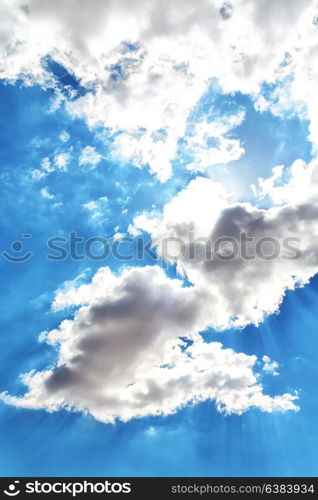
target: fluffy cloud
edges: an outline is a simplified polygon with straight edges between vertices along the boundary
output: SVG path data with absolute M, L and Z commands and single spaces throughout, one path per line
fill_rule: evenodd
M 219 410 L 227 414 L 235 413 L 240 414 L 253 407 L 267 412 L 293 410 L 299 410 L 294 401 L 298 397 L 289 393 L 273 397 L 264 394 L 256 368 L 257 358 L 225 349 L 218 342 L 206 343 L 198 332 L 206 327 L 205 299 L 201 292 L 193 287 L 183 287 L 181 280 L 170 280 L 159 267 L 127 268 L 118 278 L 107 268 L 100 269 L 89 284 L 69 288 L 57 294 L 53 307 L 61 309 L 73 305 L 80 306 L 73 319 L 63 321 L 58 329 L 42 333 L 41 339 L 58 348 L 59 356 L 57 365 L 40 372 L 33 371 L 23 375 L 23 381 L 28 389 L 24 396 L 18 398 L 2 393 L 1 398 L 8 404 L 30 408 L 44 408 L 50 411 L 66 408 L 87 412 L 102 422 L 113 422 L 116 418 L 126 421 L 134 417 L 171 414 L 184 405 L 212 399 Z
M 60 133 L 59 138 L 61 141 L 61 142 L 65 143 L 69 141 L 70 137 L 70 134 L 66 131 L 64 130 Z
M 54 159 L 54 163 L 57 169 L 59 170 L 66 171 L 70 160 L 70 153 L 68 152 L 62 152 L 64 153 L 59 153 L 55 155 Z
M 65 172 L 67 171 L 69 162 L 71 158 L 70 152 L 55 152 L 52 162 L 49 157 L 42 158 L 41 164 L 39 169 L 35 169 L 31 171 L 32 178 L 35 180 L 41 180 L 47 177 L 51 173 L 56 171 Z
M 55 198 L 55 195 L 51 194 L 48 189 L 49 188 L 41 188 L 40 193 L 43 198 L 51 200 Z
M 96 151 L 94 147 L 90 146 L 86 146 L 82 151 L 79 160 L 79 164 L 82 165 L 88 165 L 92 167 L 93 168 L 97 166 L 97 165 L 101 160 L 102 156 Z
M 264 362 L 263 368 L 264 372 L 266 372 L 271 374 L 274 376 L 278 376 L 279 374 L 280 373 L 276 370 L 279 368 L 279 364 L 276 361 L 272 360 L 269 356 L 265 355 L 262 358 L 263 364 Z
M 302 160 L 296 160 L 288 170 L 282 165 L 277 166 L 273 170 L 272 176 L 266 179 L 260 178 L 258 181 L 258 187 L 254 186 L 254 193 L 261 198 L 269 197 L 272 203 L 279 205 L 288 203 L 292 204 L 305 202 L 313 197 L 317 194 L 318 180 L 318 160 L 316 158 L 308 164 Z
M 158 248 L 158 252 L 167 260 L 177 263 L 179 273 L 186 276 L 189 281 L 209 295 L 211 304 L 210 321 L 215 328 L 242 327 L 250 323 L 259 324 L 265 316 L 278 310 L 286 290 L 308 283 L 309 279 L 318 272 L 318 261 L 317 244 L 318 230 L 317 226 L 318 208 L 316 162 L 306 165 L 302 162 L 296 162 L 291 169 L 289 181 L 279 188 L 273 187 L 273 178 L 261 182 L 262 189 L 282 201 L 289 201 L 280 207 L 261 209 L 248 203 L 233 203 L 221 185 L 203 177 L 199 177 L 193 181 L 164 207 L 161 216 L 155 217 L 142 214 L 135 218 L 131 230 L 144 230 L 150 233 Z M 300 174 L 303 181 L 301 185 L 296 181 Z M 274 180 L 282 172 L 276 170 L 274 174 Z
M 97 221 L 101 222 L 101 218 L 105 218 L 105 213 L 108 207 L 108 200 L 107 196 L 103 196 L 95 200 L 93 200 L 88 202 L 83 205 L 83 208 L 89 211 L 91 216 L 91 219 Z
M 318 105 L 316 88 L 318 76 L 317 51 L 317 32 L 318 28 L 317 19 L 318 7 L 316 2 L 311 10 L 309 8 L 307 20 L 303 25 L 301 31 L 297 35 L 297 40 L 295 44 L 289 47 L 284 64 L 280 71 L 281 76 L 276 85 L 266 96 L 260 95 L 256 96 L 256 106 L 260 111 L 269 110 L 274 114 L 278 116 L 283 116 L 297 114 L 303 119 L 309 120 L 309 139 L 313 145 L 313 151 L 316 155 L 318 151 L 318 122 L 317 115 L 315 111 Z
M 186 151 L 194 160 L 186 167 L 193 171 L 205 171 L 208 167 L 219 164 L 225 164 L 239 159 L 245 152 L 238 139 L 232 138 L 231 133 L 232 129 L 242 124 L 245 118 L 245 111 L 242 107 L 235 115 L 225 115 L 210 121 L 204 119 L 195 124 L 193 133 L 187 139 Z M 214 140 L 216 145 L 211 146 L 209 141 Z
M 28 83 L 54 84 L 41 62 L 42 58 L 49 55 L 77 77 L 87 94 L 65 104 L 71 114 L 85 118 L 90 126 L 103 125 L 114 135 L 113 153 L 140 166 L 145 164 L 164 182 L 171 174 L 171 161 L 176 154 L 178 139 L 183 136 L 189 114 L 207 88 L 209 81 L 216 77 L 225 91 L 258 92 L 260 83 L 280 81 L 288 76 L 294 80 L 291 99 L 304 101 L 308 106 L 308 116 L 312 120 L 311 135 L 313 141 L 317 135 L 315 82 L 317 78 L 315 58 L 317 25 L 312 22 L 317 13 L 314 0 L 290 0 L 287 8 L 285 0 L 212 0 L 180 0 L 159 2 L 155 0 L 94 0 L 89 4 L 84 0 L 55 0 L 3 0 L 0 9 L 0 51 L 1 59 L 0 76 L 12 81 L 21 76 Z M 221 148 L 222 157 L 238 157 L 242 152 L 237 142 L 224 142 Z M 291 62 L 286 64 L 287 52 Z M 211 162 L 207 156 L 204 162 Z
M 38 169 L 34 169 L 30 171 L 31 175 L 31 176 L 34 181 L 39 181 L 45 178 L 46 178 L 47 174 L 44 172 Z
M 23 397 L 1 396 L 8 404 L 53 410 L 63 407 L 86 411 L 102 421 L 171 413 L 187 403 L 214 399 L 218 408 L 227 413 L 241 413 L 253 406 L 265 411 L 297 409 L 292 394 L 272 397 L 265 395 L 256 372 L 256 358 L 225 349 L 218 343 L 205 343 L 199 333 L 210 326 L 221 329 L 260 322 L 265 316 L 277 310 L 286 290 L 308 281 L 318 271 L 316 246 L 318 206 L 315 163 L 296 162 L 288 173 L 278 166 L 269 179 L 260 179 L 257 188 L 260 198 L 269 197 L 278 207 L 265 210 L 249 204 L 232 203 L 230 196 L 221 185 L 204 178 L 195 179 L 169 203 L 157 218 L 141 214 L 130 227 L 131 231 L 147 230 L 157 242 L 158 250 L 166 259 L 177 263 L 180 274 L 186 275 L 193 286 L 183 288 L 181 281 L 168 279 L 157 267 L 125 270 L 119 278 L 106 269 L 100 270 L 90 283 L 57 294 L 52 308 L 79 307 L 73 319 L 62 322 L 59 328 L 43 334 L 41 339 L 59 348 L 58 364 L 40 372 L 32 371 L 22 377 L 28 390 Z M 85 119 L 90 127 L 104 126 L 112 137 L 112 154 L 139 167 L 146 165 L 164 183 L 171 175 L 171 163 L 178 149 L 178 142 L 185 134 L 191 113 L 214 78 L 225 91 L 253 93 L 258 110 L 270 109 L 278 115 L 293 107 L 310 121 L 310 139 L 318 143 L 315 83 L 318 75 L 316 60 L 316 6 L 314 1 L 287 0 L 173 0 L 91 0 L 2 0 L 0 7 L 0 77 L 12 82 L 19 78 L 29 85 L 36 83 L 55 88 L 57 93 L 51 112 L 63 104 L 71 115 Z M 197 159 L 189 167 L 200 172 L 212 165 L 238 159 L 245 151 L 231 130 L 245 119 L 242 111 L 237 116 L 213 121 L 203 120 L 194 125 L 192 134 L 186 136 L 188 149 Z M 78 96 L 75 88 L 62 93 L 45 64 L 48 55 L 67 69 L 80 83 L 82 91 Z M 66 170 L 70 158 L 69 153 L 58 151 L 33 173 L 34 178 L 40 180 L 54 170 Z M 267 238 L 264 253 L 273 252 L 269 237 L 285 251 L 270 259 L 251 254 L 262 237 Z M 79 160 L 80 164 L 97 165 L 100 159 L 95 150 L 88 145 Z M 104 201 L 100 198 L 83 206 L 95 219 L 101 216 Z M 276 83 L 276 95 L 268 100 L 259 93 L 262 82 Z M 289 238 L 298 238 L 299 258 L 284 245 Z M 242 255 L 242 233 L 255 240 L 246 244 L 246 257 Z M 234 243 L 239 242 L 239 256 L 228 259 Z M 270 372 L 274 362 L 264 357 L 263 371 Z M 204 259 L 207 242 L 214 251 Z M 53 197 L 44 187 L 41 196 Z M 222 237 L 228 238 L 214 250 Z M 211 147 L 210 138 L 218 144 Z

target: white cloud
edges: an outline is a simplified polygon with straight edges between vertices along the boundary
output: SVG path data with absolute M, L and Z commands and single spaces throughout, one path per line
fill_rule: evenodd
M 204 172 L 207 168 L 216 165 L 225 164 L 240 159 L 245 152 L 238 139 L 233 139 L 219 138 L 217 147 L 209 147 L 206 145 L 201 146 L 196 143 L 192 149 L 193 154 L 194 152 L 195 161 L 186 166 L 190 170 L 198 172 Z
M 51 194 L 48 189 L 49 188 L 41 188 L 40 193 L 43 198 L 51 200 L 55 198 L 55 195 Z
M 38 181 L 44 179 L 47 175 L 46 173 L 38 169 L 33 169 L 31 172 L 32 179 L 36 181 Z
M 293 200 L 294 188 L 295 163 L 293 166 L 291 180 L 280 192 L 280 199 L 289 200 L 289 204 L 264 210 L 247 203 L 232 203 L 223 186 L 208 179 L 200 177 L 194 180 L 164 207 L 161 217 L 145 216 L 133 219 L 136 232 L 141 229 L 149 232 L 157 245 L 159 254 L 167 260 L 177 263 L 177 270 L 210 297 L 210 315 L 211 323 L 215 328 L 242 327 L 250 323 L 259 324 L 265 316 L 277 311 L 283 299 L 285 291 L 307 283 L 318 271 L 317 236 L 318 199 L 316 187 L 317 179 L 312 175 L 315 163 L 307 165 L 308 175 L 302 175 L 304 192 L 309 198 Z M 306 172 L 305 166 L 301 163 L 301 168 Z M 222 237 L 228 240 L 222 243 Z
M 124 235 L 123 233 L 117 232 L 116 232 L 113 237 L 115 241 L 121 241 L 123 239 Z
M 233 0 L 229 2 L 205 0 L 179 0 L 159 2 L 155 0 L 129 0 L 107 1 L 94 0 L 88 5 L 86 1 L 44 0 L 2 0 L 0 16 L 0 36 L 1 76 L 11 81 L 21 76 L 28 83 L 53 84 L 41 64 L 41 58 L 49 54 L 75 76 L 88 91 L 86 95 L 65 104 L 71 115 L 85 118 L 90 126 L 103 125 L 116 136 L 112 152 L 140 166 L 145 164 L 164 182 L 171 174 L 171 161 L 175 156 L 178 138 L 183 137 L 189 115 L 213 78 L 217 79 L 226 92 L 240 91 L 257 93 L 262 82 L 280 82 L 288 76 L 292 78 L 291 101 L 304 101 L 307 106 L 312 140 L 318 142 L 316 82 L 317 78 L 316 45 L 317 25 L 312 22 L 317 10 L 315 0 L 290 0 L 286 9 L 286 0 Z M 223 158 L 228 161 L 228 147 L 233 158 L 242 153 L 238 143 L 223 144 Z M 291 63 L 283 65 L 287 52 Z
M 266 179 L 259 178 L 257 188 L 255 185 L 256 193 L 261 199 L 268 196 L 274 204 L 300 203 L 310 199 L 317 194 L 318 186 L 318 161 L 316 157 L 308 164 L 302 160 L 296 160 L 288 170 L 282 165 L 274 167 L 272 176 Z
M 54 171 L 54 167 L 53 167 L 49 158 L 47 157 L 46 157 L 42 159 L 41 164 L 41 168 L 47 173 L 52 173 L 50 172 Z
M 54 163 L 57 169 L 59 170 L 66 171 L 70 160 L 70 153 L 68 152 L 64 152 L 60 153 L 57 153 L 54 158 Z
M 60 134 L 59 137 L 61 141 L 62 142 L 64 143 L 69 141 L 70 137 L 70 135 L 67 131 L 63 130 Z
M 281 70 L 281 76 L 278 80 L 278 84 L 266 98 L 262 96 L 256 97 L 256 106 L 260 111 L 265 110 L 269 110 L 278 116 L 297 115 L 301 118 L 309 120 L 309 139 L 313 145 L 313 151 L 316 155 L 318 151 L 318 121 L 316 111 L 318 102 L 316 88 L 316 84 L 318 76 L 317 51 L 317 24 L 313 22 L 318 12 L 318 6 L 316 2 L 309 2 L 310 7 L 306 17 L 306 21 L 303 25 L 301 32 L 297 34 L 297 41 L 294 46 L 289 47 L 285 61 L 285 64 Z
M 239 140 L 232 137 L 231 134 L 232 129 L 242 124 L 245 118 L 245 111 L 242 107 L 235 115 L 225 115 L 210 121 L 206 119 L 200 121 L 194 125 L 194 131 L 187 139 L 187 145 L 186 147 L 187 153 L 193 157 L 193 161 L 187 166 L 189 170 L 204 172 L 208 167 L 220 164 L 225 164 L 239 159 L 245 152 Z M 212 139 L 216 142 L 216 146 L 211 146 L 208 142 Z
M 133 236 L 137 236 L 141 234 L 141 230 L 151 233 L 152 232 L 155 225 L 159 223 L 159 219 L 157 219 L 155 214 L 153 213 L 149 216 L 151 214 L 147 213 L 141 213 L 141 214 L 135 217 L 134 218 L 133 223 L 128 225 L 128 232 Z
M 279 374 L 279 372 L 277 371 L 279 367 L 279 365 L 276 361 L 272 360 L 271 359 L 269 356 L 265 355 L 262 358 L 263 363 L 264 363 L 263 367 L 263 371 L 269 373 L 274 376 L 278 376 Z
M 92 219 L 100 219 L 100 218 L 105 216 L 105 212 L 107 209 L 108 200 L 107 196 L 102 196 L 96 200 L 92 200 L 88 202 L 83 205 L 83 208 L 89 211 Z
M 157 429 L 153 426 L 151 426 L 147 429 L 146 434 L 151 437 L 152 437 L 156 435 L 157 433 Z
M 171 161 L 174 157 L 176 153 L 176 141 L 177 137 L 167 132 L 158 140 L 153 140 L 157 131 L 149 133 L 144 131 L 130 134 L 123 133 L 115 138 L 112 145 L 112 149 L 113 155 L 126 161 L 131 161 L 139 168 L 146 164 L 150 169 L 150 172 L 157 175 L 158 179 L 163 183 L 171 177 Z
M 169 279 L 159 267 L 149 267 L 125 269 L 118 278 L 106 268 L 100 269 L 89 284 L 59 292 L 54 303 L 60 308 L 74 305 L 81 306 L 72 319 L 63 321 L 57 329 L 41 334 L 41 340 L 57 347 L 59 355 L 57 364 L 43 371 L 32 371 L 21 377 L 28 390 L 23 397 L 14 397 L 2 392 L 1 398 L 8 404 L 29 408 L 43 408 L 51 412 L 63 408 L 87 412 L 102 422 L 114 422 L 116 418 L 126 421 L 135 417 L 171 414 L 184 405 L 209 400 L 214 400 L 218 410 L 227 414 L 236 413 L 240 414 L 253 407 L 268 412 L 276 411 L 299 410 L 295 403 L 297 396 L 288 393 L 278 396 L 265 395 L 256 368 L 257 358 L 225 349 L 218 342 L 206 343 L 197 332 L 206 326 L 205 304 L 199 291 L 192 287 L 182 288 L 182 281 Z M 187 337 L 187 344 L 178 337 Z
M 54 163 L 47 157 L 43 158 L 40 165 L 40 168 L 31 170 L 31 175 L 34 180 L 42 180 L 46 178 L 50 173 L 57 171 L 63 171 L 63 172 L 67 171 L 67 167 L 70 160 L 70 152 L 64 152 L 62 153 L 55 153 L 54 158 Z
M 83 207 L 91 211 L 93 211 L 97 209 L 98 207 L 98 205 L 96 201 L 90 201 L 83 205 Z
M 141 230 L 137 228 L 137 224 L 135 223 L 133 224 L 129 224 L 127 229 L 128 233 L 135 237 L 141 235 Z
M 263 210 L 250 204 L 234 204 L 222 186 L 207 179 L 198 178 L 164 207 L 163 214 L 140 214 L 128 230 L 134 235 L 145 229 L 159 240 L 159 251 L 178 264 L 178 270 L 194 284 L 183 289 L 180 281 L 168 279 L 157 267 L 125 270 L 119 278 L 106 269 L 99 270 L 90 283 L 58 292 L 52 306 L 55 310 L 70 306 L 80 307 L 73 319 L 62 322 L 59 328 L 42 335 L 42 339 L 56 346 L 59 352 L 58 364 L 40 372 L 31 372 L 23 377 L 28 390 L 22 398 L 2 395 L 6 402 L 20 406 L 53 410 L 63 407 L 87 411 L 102 421 L 173 412 L 185 404 L 211 399 L 226 413 L 240 413 L 253 406 L 265 411 L 297 409 L 292 394 L 272 397 L 265 395 L 256 371 L 257 358 L 225 349 L 218 343 L 204 343 L 198 332 L 210 325 L 220 329 L 260 322 L 265 316 L 277 310 L 286 290 L 307 282 L 317 271 L 316 226 L 318 211 L 316 165 L 297 161 L 287 175 L 283 167 L 277 167 L 270 179 L 259 179 L 259 197 L 270 197 L 279 207 Z M 189 115 L 215 77 L 225 92 L 253 92 L 257 108 L 280 114 L 293 107 L 303 117 L 310 118 L 310 139 L 318 145 L 317 98 L 316 25 L 312 23 L 315 1 L 298 0 L 276 0 L 234 0 L 230 2 L 203 0 L 156 1 L 152 0 L 93 0 L 89 3 L 84 0 L 2 0 L 0 7 L 0 76 L 10 81 L 21 78 L 29 85 L 56 86 L 41 64 L 41 59 L 48 54 L 76 77 L 88 93 L 76 99 L 76 90 L 70 90 L 69 99 L 57 91 L 50 112 L 64 105 L 72 116 L 85 118 L 90 127 L 104 126 L 112 136 L 112 154 L 141 168 L 145 166 L 163 182 L 171 176 L 171 163 L 176 154 L 179 140 L 187 130 Z M 302 256 L 297 260 L 235 259 L 231 261 L 218 260 L 207 262 L 197 257 L 191 260 L 192 236 L 215 242 L 219 236 L 238 237 L 243 231 L 254 237 L 274 237 L 281 243 L 287 237 L 299 237 Z M 242 114 L 213 121 L 206 119 L 195 125 L 193 136 L 184 136 L 197 159 L 190 167 L 201 172 L 211 165 L 232 161 L 244 154 L 243 146 L 231 131 L 245 118 Z M 71 153 L 57 151 L 52 158 L 45 158 L 34 176 L 39 179 L 56 170 L 67 170 Z M 163 243 L 166 237 L 178 238 L 184 244 L 185 255 L 174 257 L 166 255 Z M 103 197 L 83 205 L 95 220 L 103 215 L 107 199 Z M 88 145 L 82 152 L 79 163 L 97 166 L 102 156 Z M 268 101 L 258 91 L 264 81 L 271 83 L 284 82 L 283 90 L 277 89 Z M 265 357 L 263 371 L 276 373 L 275 362 Z M 45 199 L 55 198 L 46 187 L 40 193 Z M 180 340 L 181 335 L 194 342 L 188 347 Z M 216 138 L 217 146 L 210 147 L 209 138 Z M 60 140 L 67 143 L 67 137 L 63 131 Z
M 79 164 L 82 165 L 89 165 L 93 167 L 97 166 L 97 164 L 101 161 L 102 157 L 97 151 L 96 153 L 95 147 L 90 146 L 86 146 L 82 151 L 79 160 Z

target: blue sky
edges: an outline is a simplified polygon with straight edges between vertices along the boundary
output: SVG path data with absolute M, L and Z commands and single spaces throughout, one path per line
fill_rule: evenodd
M 52 18 L 74 30 L 71 37 L 61 41 L 56 50 L 50 45 L 56 34 L 49 31 L 40 49 L 24 40 L 23 64 L 13 76 L 14 64 L 1 68 L 0 93 L 1 288 L 0 385 L 0 476 L 316 476 L 318 436 L 316 430 L 318 366 L 316 362 L 318 289 L 316 247 L 316 141 L 312 94 L 301 105 L 297 92 L 302 78 L 283 52 L 274 71 L 271 64 L 280 39 L 274 28 L 266 38 L 266 28 L 255 16 L 257 49 L 268 51 L 268 59 L 234 72 L 226 50 L 222 67 L 205 74 L 207 59 L 226 48 L 211 40 L 211 54 L 190 52 L 186 64 L 182 42 L 179 55 L 174 34 L 188 30 L 186 13 L 194 7 L 187 3 L 181 26 L 152 24 L 149 36 L 133 30 L 126 40 L 109 41 L 104 53 L 102 27 L 94 40 L 87 25 L 77 34 L 78 23 L 62 1 L 63 9 L 39 12 L 43 25 Z M 298 261 L 261 260 L 248 265 L 242 260 L 209 268 L 181 257 L 167 258 L 159 243 L 169 236 L 181 239 L 186 246 L 189 227 L 199 237 L 233 236 L 247 227 L 255 236 L 298 237 L 303 252 Z M 102 245 L 91 246 L 93 257 L 83 250 L 86 241 L 96 237 L 119 242 L 124 252 L 135 256 L 129 261 L 112 256 L 101 258 Z M 49 259 L 48 240 L 53 237 L 63 238 L 64 259 Z M 135 257 L 141 237 L 146 244 L 153 238 L 159 241 L 151 256 Z M 68 250 L 71 232 L 81 238 L 78 258 L 72 258 Z M 295 0 L 295 16 L 282 19 L 282 32 L 291 30 L 301 3 Z M 311 39 L 307 32 L 302 48 L 306 65 Z M 31 252 L 30 257 L 18 263 L 6 258 L 4 252 L 17 258 Z M 248 2 L 239 1 L 233 12 L 240 16 Z M 32 24 L 33 0 L 29 11 L 21 21 Z M 166 54 L 165 42 L 175 50 L 174 59 Z M 247 49 L 237 27 L 238 44 Z M 20 65 L 19 48 L 11 57 Z M 106 74 L 96 75 L 95 62 Z M 273 167 L 285 166 L 276 177 Z M 107 265 L 111 274 L 98 274 Z M 196 48 L 196 37 L 186 42 Z
M 227 347 L 260 357 L 266 353 L 284 367 L 279 378 L 265 377 L 264 384 L 272 391 L 278 393 L 287 386 L 300 389 L 301 411 L 295 414 L 264 414 L 256 409 L 242 415 L 224 416 L 217 414 L 213 402 L 183 409 L 173 416 L 138 419 L 128 423 L 102 424 L 89 417 L 63 411 L 51 414 L 44 411 L 17 409 L 1 404 L 2 475 L 208 475 L 313 475 L 317 474 L 315 454 L 318 437 L 314 432 L 316 408 L 315 387 L 318 374 L 315 364 L 316 335 L 317 279 L 308 286 L 288 294 L 279 314 L 271 316 L 257 328 L 250 326 L 239 331 L 209 332 L 207 338 L 221 341 Z M 1 157 L 2 209 L 6 216 L 2 222 L 3 249 L 10 248 L 9 244 L 28 231 L 33 239 L 25 243 L 26 249 L 34 251 L 34 258 L 20 265 L 1 260 L 2 282 L 1 390 L 21 393 L 19 374 L 34 368 L 41 369 L 54 360 L 55 354 L 50 347 L 38 343 L 38 332 L 54 327 L 63 316 L 48 312 L 54 291 L 67 279 L 72 279 L 86 269 L 88 278 L 101 263 L 88 259 L 78 262 L 67 259 L 62 262 L 51 262 L 45 259 L 47 237 L 72 230 L 85 237 L 97 234 L 80 205 L 100 196 L 108 196 L 112 203 L 98 234 L 112 235 L 118 223 L 124 228 L 134 215 L 155 202 L 159 207 L 192 177 L 179 169 L 171 182 L 163 186 L 146 172 L 107 159 L 107 150 L 80 120 L 73 121 L 62 111 L 47 113 L 52 94 L 35 87 L 3 85 L 1 89 L 2 130 L 6 130 L 6 137 L 2 137 Z M 299 146 L 308 159 L 310 149 L 306 137 L 306 125 L 296 118 L 284 121 L 266 114 L 259 117 L 251 108 L 251 117 L 240 132 L 247 149 L 244 173 L 250 181 L 265 172 L 262 164 L 256 172 L 247 166 L 255 163 L 255 137 L 249 132 L 255 122 L 261 128 L 266 158 L 266 163 L 290 162 L 298 157 L 300 151 L 275 153 L 282 136 L 287 145 L 291 135 L 297 134 Z M 68 173 L 53 173 L 49 180 L 31 182 L 26 172 L 60 146 L 58 137 L 62 130 L 69 131 L 73 158 Z M 106 157 L 98 168 L 88 172 L 76 165 L 76 151 L 90 143 Z M 38 193 L 43 184 L 68 206 L 61 210 L 52 208 Z M 116 201 L 122 192 L 131 197 L 128 215 L 121 215 L 122 205 Z M 252 106 L 248 99 L 238 95 L 236 105 Z M 227 98 L 219 95 L 216 101 L 227 107 Z M 33 139 L 40 143 L 39 147 L 29 146 Z M 235 161 L 230 171 L 241 170 Z M 122 191 L 114 185 L 117 181 L 124 184 Z M 116 262 L 105 262 L 116 268 Z M 28 127 L 23 121 L 28 116 Z M 16 137 L 12 143 L 7 137 Z

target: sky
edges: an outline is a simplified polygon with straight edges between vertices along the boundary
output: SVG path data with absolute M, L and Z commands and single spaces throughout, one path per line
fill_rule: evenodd
M 0 476 L 317 476 L 318 435 L 316 430 L 318 366 L 315 362 L 317 347 L 318 257 L 317 246 L 318 126 L 316 108 L 318 4 L 305 0 L 279 0 L 207 0 L 174 2 L 138 1 L 0 0 L 0 171 L 1 239 L 0 250 L 1 286 L 0 387 Z

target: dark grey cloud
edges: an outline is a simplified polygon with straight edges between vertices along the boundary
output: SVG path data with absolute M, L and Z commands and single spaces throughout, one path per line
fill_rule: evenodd
M 77 303 L 82 290 L 90 296 L 91 302 L 83 297 L 84 304 L 76 313 L 74 319 L 62 322 L 59 328 L 42 336 L 47 342 L 58 347 L 59 358 L 56 366 L 42 372 L 32 372 L 23 378 L 28 390 L 22 398 L 16 398 L 2 393 L 1 398 L 9 404 L 32 408 L 43 408 L 52 411 L 64 408 L 87 412 L 100 421 L 112 422 L 118 418 L 125 421 L 131 418 L 172 413 L 186 404 L 212 399 L 219 410 L 228 413 L 241 413 L 254 406 L 266 412 L 298 409 L 294 402 L 296 396 L 289 394 L 272 397 L 263 394 L 263 389 L 255 372 L 257 358 L 225 349 L 218 342 L 206 343 L 197 332 L 207 327 L 207 301 L 211 300 L 201 291 L 191 287 L 183 288 L 181 282 L 169 279 L 158 266 L 126 270 L 120 277 L 111 276 L 108 270 L 100 269 L 98 279 L 76 290 L 71 288 L 64 293 L 67 306 L 72 295 Z M 58 303 L 62 306 L 63 295 Z
M 259 324 L 266 315 L 277 311 L 286 291 L 306 282 L 318 272 L 317 226 L 318 208 L 318 196 L 310 196 L 297 204 L 290 204 L 265 210 L 249 204 L 231 203 L 224 198 L 221 187 L 209 179 L 197 178 L 164 207 L 162 219 L 153 223 L 152 236 L 158 243 L 158 250 L 164 257 L 177 263 L 179 271 L 185 274 L 191 283 L 209 295 L 212 303 L 210 321 L 215 328 L 241 327 L 251 323 Z M 173 256 L 167 250 L 169 239 L 176 239 L 186 250 Z M 151 218 L 147 225 L 151 228 Z M 286 192 L 291 188 L 287 185 Z

